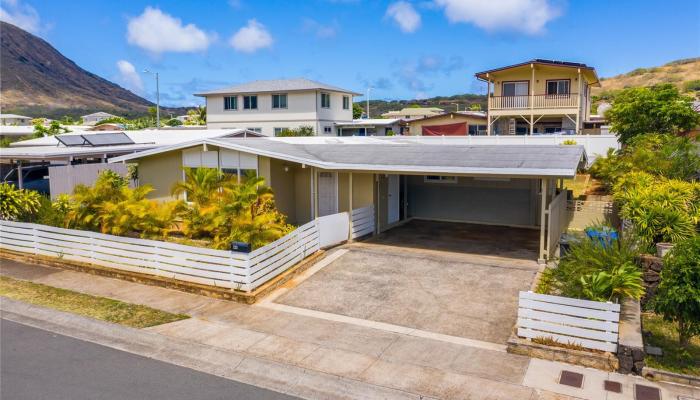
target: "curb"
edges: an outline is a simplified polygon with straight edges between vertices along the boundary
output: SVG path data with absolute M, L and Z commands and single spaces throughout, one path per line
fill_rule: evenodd
M 427 398 L 415 394 L 303 368 L 184 340 L 165 336 L 151 331 L 136 329 L 25 303 L 0 296 L 0 310 L 2 318 L 66 336 L 206 373 L 290 395 L 308 399 L 357 399 L 378 398 L 391 400 L 408 399 L 418 400 Z

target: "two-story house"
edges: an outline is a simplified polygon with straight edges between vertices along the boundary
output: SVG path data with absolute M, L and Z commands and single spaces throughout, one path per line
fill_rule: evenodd
M 316 135 L 337 136 L 335 124 L 351 122 L 353 118 L 352 111 L 353 97 L 361 94 L 308 79 L 298 78 L 297 79 L 259 80 L 230 87 L 194 94 L 206 98 L 207 128 L 239 128 L 251 130 L 267 136 L 275 136 L 285 129 L 294 129 L 304 126 L 311 126 Z
M 475 74 L 478 79 L 487 82 L 488 92 L 487 130 L 489 135 L 514 135 L 564 133 L 580 134 L 586 121 L 590 119 L 590 87 L 601 85 L 594 68 L 580 63 L 536 59 L 527 62 L 480 72 Z

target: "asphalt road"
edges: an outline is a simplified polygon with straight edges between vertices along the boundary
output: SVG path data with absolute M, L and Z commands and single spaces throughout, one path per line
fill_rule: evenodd
M 166 363 L 46 331 L 3 319 L 0 323 L 0 398 L 4 400 L 40 400 L 44 399 L 61 400 L 84 400 L 165 399 L 169 400 L 220 399 L 290 400 L 296 398 L 268 390 Z

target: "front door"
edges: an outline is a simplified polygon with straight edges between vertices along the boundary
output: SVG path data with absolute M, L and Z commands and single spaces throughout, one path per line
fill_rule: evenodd
M 399 208 L 400 192 L 400 175 L 389 175 L 387 183 L 388 188 L 387 193 L 387 223 L 391 224 L 399 221 L 400 207 Z
M 319 172 L 318 177 L 318 215 L 322 216 L 334 214 L 338 212 L 337 189 L 337 173 L 331 172 Z

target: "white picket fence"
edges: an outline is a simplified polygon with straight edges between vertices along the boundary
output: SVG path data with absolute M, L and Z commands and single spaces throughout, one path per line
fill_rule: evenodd
M 0 248 L 18 252 L 59 258 L 129 271 L 161 276 L 189 282 L 245 291 L 252 291 L 323 247 L 335 245 L 349 239 L 349 214 L 344 212 L 319 218 L 299 227 L 287 235 L 265 246 L 248 253 L 243 253 L 190 246 L 161 241 L 124 237 L 79 230 L 58 228 L 44 225 L 0 220 Z
M 353 239 L 373 233 L 375 228 L 374 205 L 370 205 L 362 208 L 352 210 L 351 216 L 352 226 L 351 238 Z
M 519 304 L 517 326 L 517 335 L 526 338 L 551 338 L 563 344 L 576 344 L 587 348 L 611 352 L 617 352 L 620 311 L 620 304 L 608 303 L 554 296 L 521 291 L 519 297 Z

